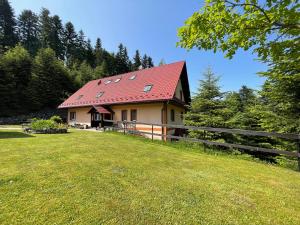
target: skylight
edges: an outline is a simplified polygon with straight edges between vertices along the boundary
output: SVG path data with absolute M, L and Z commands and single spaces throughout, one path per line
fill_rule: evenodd
M 103 96 L 104 92 L 99 92 L 96 94 L 96 98 L 99 98 Z
M 152 88 L 153 85 L 145 85 L 144 90 L 144 92 L 149 92 Z
M 114 82 L 116 83 L 120 81 L 122 79 L 120 78 L 116 79 Z
M 136 77 L 136 75 L 134 75 L 130 77 L 129 80 L 134 80 Z
M 76 100 L 80 100 L 83 96 L 84 95 L 79 95 Z
M 111 80 L 108 80 L 104 82 L 106 83 L 104 84 L 108 84 L 112 82 Z

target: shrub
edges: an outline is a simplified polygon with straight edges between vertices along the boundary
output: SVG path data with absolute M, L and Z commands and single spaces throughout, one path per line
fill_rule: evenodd
M 32 130 L 36 130 L 53 129 L 58 128 L 58 124 L 55 121 L 51 120 L 36 120 L 32 122 L 31 125 Z
M 50 120 L 51 120 L 59 124 L 63 122 L 62 118 L 59 116 L 55 115 L 51 117 Z

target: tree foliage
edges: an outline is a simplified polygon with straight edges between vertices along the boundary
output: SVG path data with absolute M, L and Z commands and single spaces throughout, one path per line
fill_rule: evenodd
M 259 74 L 267 78 L 262 90 L 261 95 L 265 99 L 264 112 L 267 116 L 263 116 L 264 123 L 267 130 L 276 130 L 281 131 L 280 124 L 288 126 L 290 132 L 300 131 L 299 117 L 300 113 L 300 50 L 299 45 L 300 25 L 299 21 L 300 15 L 298 1 L 294 0 L 275 1 L 271 0 L 264 1 L 250 0 L 207 0 L 203 8 L 199 11 L 193 14 L 178 31 L 179 40 L 178 45 L 185 48 L 190 49 L 195 47 L 199 49 L 218 51 L 223 51 L 228 58 L 232 58 L 238 49 L 251 50 L 257 55 L 260 60 L 268 65 L 268 70 Z M 284 124 L 275 122 L 280 120 Z
M 96 39 L 95 47 L 81 29 L 78 33 L 71 21 L 63 24 L 58 15 L 52 15 L 48 9 L 43 8 L 38 15 L 30 10 L 23 10 L 16 20 L 10 2 L 6 0 L 0 0 L 0 112 L 0 116 L 10 116 L 46 108 L 54 108 L 72 93 L 86 83 L 91 80 L 122 73 L 126 73 L 136 69 L 137 62 L 133 63 L 130 59 L 127 48 L 122 44 L 119 45 L 117 53 L 110 52 L 103 48 L 100 37 Z M 145 62 L 145 68 L 152 67 L 153 63 L 151 57 L 147 56 Z

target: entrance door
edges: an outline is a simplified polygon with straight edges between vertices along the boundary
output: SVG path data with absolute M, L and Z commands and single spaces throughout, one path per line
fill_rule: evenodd
M 102 115 L 100 113 L 96 112 L 92 112 L 91 115 L 91 127 L 99 127 L 99 125 L 101 122 L 101 117 Z

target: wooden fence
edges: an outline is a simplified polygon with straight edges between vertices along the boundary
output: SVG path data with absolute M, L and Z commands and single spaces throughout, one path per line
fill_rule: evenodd
M 215 146 L 219 146 L 231 148 L 241 149 L 251 151 L 259 152 L 272 153 L 280 155 L 284 155 L 298 159 L 298 168 L 300 172 L 300 135 L 298 134 L 277 133 L 273 132 L 268 132 L 248 130 L 237 129 L 217 128 L 208 127 L 188 126 L 181 125 L 163 124 L 156 124 L 140 122 L 132 121 L 134 122 L 124 121 L 120 121 L 106 120 L 104 121 L 112 123 L 112 126 L 105 126 L 104 129 L 111 128 L 109 129 L 119 130 L 123 131 L 124 134 L 128 133 L 132 134 L 145 135 L 150 135 L 153 141 L 153 136 L 160 136 L 163 140 L 163 138 L 168 139 L 167 138 L 171 139 L 182 140 L 201 143 L 208 145 Z M 222 133 L 236 134 L 248 136 L 273 137 L 295 141 L 297 147 L 296 151 L 289 151 L 276 149 L 272 149 L 252 146 L 238 144 L 217 142 L 200 139 L 181 136 L 170 135 L 166 132 L 158 133 L 154 132 L 154 127 L 158 127 L 165 128 L 171 128 L 197 131 L 198 130 L 213 132 Z M 136 125 L 147 125 L 151 127 L 151 132 L 146 132 L 136 129 Z

